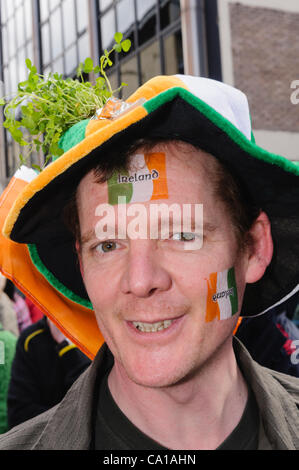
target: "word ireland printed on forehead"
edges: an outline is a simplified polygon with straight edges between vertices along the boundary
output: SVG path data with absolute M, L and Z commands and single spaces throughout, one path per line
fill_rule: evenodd
M 132 157 L 129 171 L 116 172 L 108 181 L 108 204 L 115 205 L 119 203 L 119 196 L 122 196 L 125 203 L 145 202 L 160 199 L 168 199 L 168 191 L 166 169 L 166 155 L 163 153 L 151 153 L 149 154 L 137 154 Z

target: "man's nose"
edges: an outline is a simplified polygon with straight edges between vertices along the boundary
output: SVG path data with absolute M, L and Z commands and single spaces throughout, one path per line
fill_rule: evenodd
M 127 264 L 121 280 L 121 289 L 124 294 L 132 294 L 138 297 L 146 298 L 150 296 L 155 292 L 168 290 L 171 286 L 172 282 L 170 274 L 167 271 L 161 264 L 161 258 L 156 248 L 155 240 L 135 240 L 131 242 L 127 260 Z

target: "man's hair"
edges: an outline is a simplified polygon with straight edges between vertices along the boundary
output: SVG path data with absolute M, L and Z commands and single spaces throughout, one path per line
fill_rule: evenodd
M 244 248 L 252 243 L 249 231 L 261 211 L 261 209 L 252 203 L 248 195 L 244 191 L 237 179 L 225 165 L 216 158 L 209 154 L 209 158 L 204 161 L 204 165 L 214 194 L 217 199 L 222 202 L 232 222 L 239 248 Z M 180 150 L 187 155 L 190 148 L 200 150 L 190 144 L 179 140 L 169 139 L 154 139 L 140 139 L 129 145 L 122 150 L 118 149 L 110 152 L 104 160 L 99 161 L 96 159 L 85 168 L 82 178 L 91 171 L 94 171 L 95 181 L 99 183 L 104 183 L 112 176 L 114 172 L 129 169 L 132 155 L 142 148 L 144 153 L 148 153 L 154 149 L 157 145 L 162 144 L 166 146 L 175 143 L 181 146 Z M 74 236 L 76 241 L 80 242 L 81 238 L 76 196 L 77 188 L 76 188 L 64 210 L 64 219 L 65 223 Z

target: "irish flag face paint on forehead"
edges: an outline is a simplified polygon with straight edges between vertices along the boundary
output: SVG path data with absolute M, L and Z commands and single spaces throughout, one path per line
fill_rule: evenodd
M 136 154 L 131 159 L 130 170 L 115 173 L 108 181 L 108 204 L 115 205 L 119 203 L 119 196 L 125 197 L 125 203 L 144 202 L 160 199 L 168 199 L 168 192 L 166 168 L 166 155 L 163 153 L 151 153 L 149 154 Z
M 206 315 L 206 321 L 209 322 L 217 318 L 220 320 L 226 319 L 231 317 L 238 312 L 238 297 L 234 267 L 221 272 L 215 273 L 211 273 L 207 281 L 207 286 L 208 290 L 207 294 Z

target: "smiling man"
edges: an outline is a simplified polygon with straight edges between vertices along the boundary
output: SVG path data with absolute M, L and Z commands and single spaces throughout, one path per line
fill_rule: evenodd
M 230 208 L 215 194 L 214 171 L 220 166 L 213 157 L 182 142 L 155 145 L 149 154 L 141 148 L 137 149 L 137 154 L 145 153 L 148 159 L 155 154 L 163 155 L 166 159 L 168 196 L 164 204 L 182 206 L 200 201 L 204 209 L 203 244 L 199 250 L 196 245 L 196 232 L 186 241 L 188 233 L 181 231 L 181 227 L 172 226 L 169 219 L 161 220 L 161 226 L 170 224 L 169 237 L 146 238 L 99 239 L 95 232 L 98 221 L 96 208 L 107 201 L 107 184 L 99 184 L 91 170 L 80 182 L 77 193 L 78 213 L 82 241 L 77 243 L 83 279 L 101 330 L 115 361 L 108 379 L 109 389 L 115 401 L 126 416 L 146 434 L 165 446 L 174 449 L 215 448 L 221 444 L 239 422 L 247 402 L 247 387 L 238 369 L 232 346 L 232 335 L 237 319 L 237 315 L 225 320 L 206 321 L 214 308 L 208 304 L 207 283 L 211 273 L 221 273 L 232 267 L 236 275 L 235 294 L 241 306 L 246 281 L 253 282 L 262 275 L 271 258 L 272 246 L 268 219 L 264 214 L 259 217 L 250 233 L 256 238 L 253 250 L 242 246 L 230 214 Z M 144 204 L 150 219 L 152 200 Z M 86 238 L 84 234 L 93 232 L 93 237 Z M 219 390 L 217 394 L 210 394 L 213 389 Z M 119 232 L 116 219 L 115 233 Z
M 212 353 L 225 345 L 235 326 L 236 316 L 226 321 L 207 322 L 207 280 L 212 272 L 222 272 L 233 266 L 237 280 L 236 288 L 241 306 L 246 281 L 253 281 L 262 275 L 271 258 L 272 248 L 268 219 L 264 216 L 258 219 L 256 230 L 267 239 L 258 241 L 267 245 L 258 263 L 255 258 L 255 254 L 246 249 L 241 250 L 228 208 L 214 193 L 213 184 L 206 185 L 205 181 L 212 181 L 211 167 L 218 165 L 215 159 L 204 152 L 182 143 L 167 143 L 154 147 L 153 151 L 164 151 L 167 163 L 167 179 L 169 198 L 164 200 L 169 207 L 174 203 L 180 207 L 200 201 L 204 209 L 204 242 L 200 249 L 191 247 L 196 243 L 196 233 L 186 242 L 187 234 L 178 227 L 178 233 L 174 231 L 171 224 L 168 238 L 133 238 L 107 240 L 98 238 L 95 228 L 98 222 L 96 207 L 107 200 L 107 186 L 96 182 L 93 172 L 89 172 L 82 180 L 77 190 L 78 211 L 81 233 L 84 241 L 84 233 L 94 232 L 94 236 L 87 241 L 78 244 L 83 279 L 90 299 L 94 307 L 100 328 L 111 351 L 117 361 L 110 379 L 116 389 L 118 381 L 127 376 L 133 382 L 155 387 L 168 386 L 180 381 L 202 367 Z M 141 203 L 148 208 L 148 219 L 153 202 Z M 188 154 L 188 163 L 183 159 Z
M 60 405 L 41 416 L 14 429 L 0 440 L 0 448 L 128 450 L 149 449 L 295 449 L 299 447 L 298 380 L 263 368 L 253 361 L 243 345 L 233 337 L 239 317 L 262 314 L 298 290 L 298 263 L 293 260 L 296 250 L 289 248 L 298 235 L 298 169 L 282 157 L 269 154 L 254 144 L 246 98 L 240 91 L 218 82 L 201 78 L 178 76 L 153 78 L 132 96 L 126 113 L 90 123 L 82 140 L 72 128 L 69 132 L 72 146 L 24 189 L 5 222 L 4 233 L 16 242 L 28 244 L 33 269 L 37 269 L 52 289 L 73 303 L 73 315 L 49 312 L 60 327 L 91 356 L 95 338 L 103 337 L 104 341 L 91 366 L 76 382 Z M 99 329 L 88 327 L 90 314 L 94 317 Z M 130 106 L 141 98 L 147 100 L 138 106 Z M 46 305 L 41 294 L 38 300 Z

